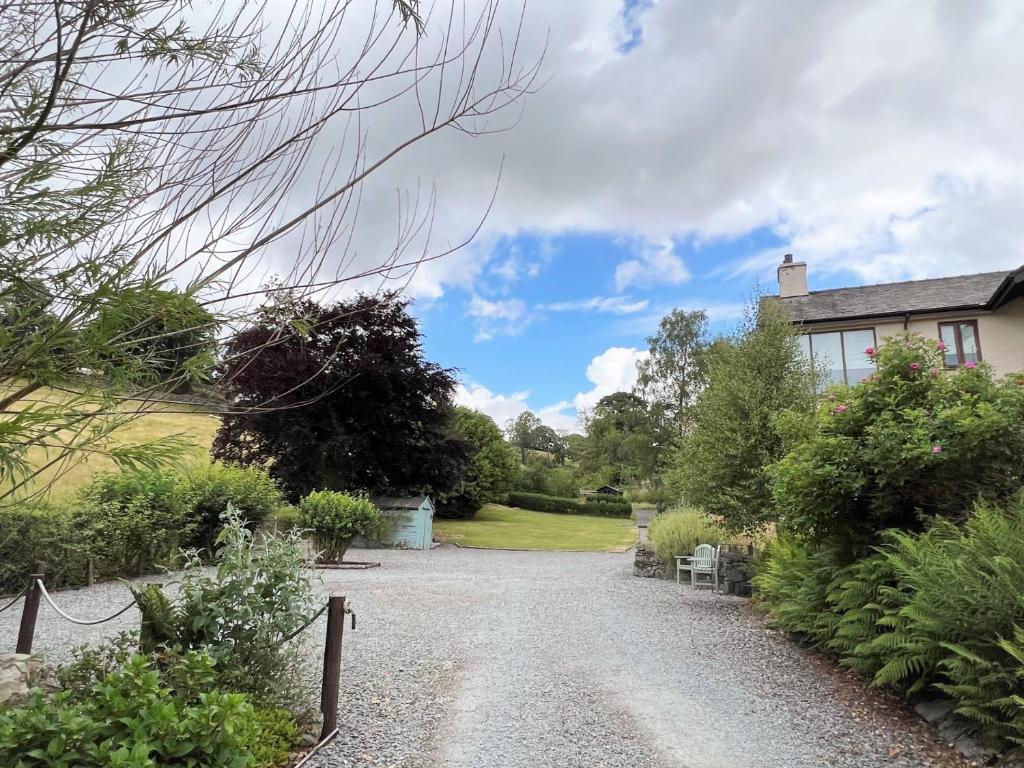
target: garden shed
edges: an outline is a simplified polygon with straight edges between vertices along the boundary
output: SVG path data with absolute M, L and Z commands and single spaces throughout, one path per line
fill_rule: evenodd
M 404 547 L 410 549 L 430 549 L 432 542 L 432 526 L 434 514 L 434 506 L 427 496 L 412 496 L 410 497 L 378 497 L 371 499 L 390 522 L 391 532 L 381 543 L 388 546 Z

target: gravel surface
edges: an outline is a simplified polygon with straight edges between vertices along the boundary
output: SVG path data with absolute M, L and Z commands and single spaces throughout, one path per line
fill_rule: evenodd
M 315 767 L 572 768 L 708 768 L 727 767 L 859 768 L 964 765 L 933 738 L 928 727 L 901 703 L 878 693 L 762 625 L 744 601 L 631 575 L 632 554 L 486 551 L 445 547 L 429 552 L 397 551 L 359 552 L 359 559 L 382 560 L 381 569 L 324 572 L 325 588 L 348 596 L 358 618 L 357 630 L 345 632 L 339 737 L 310 764 Z M 70 629 L 45 606 L 41 611 L 38 649 L 54 659 L 70 646 L 116 632 L 116 627 Z M 65 610 L 93 617 L 123 605 L 126 589 L 117 583 L 55 595 Z M 0 647 L 13 648 L 19 610 L 0 614 Z M 310 631 L 310 660 L 318 662 L 323 620 Z M 124 628 L 137 627 L 138 617 L 131 612 L 117 622 Z

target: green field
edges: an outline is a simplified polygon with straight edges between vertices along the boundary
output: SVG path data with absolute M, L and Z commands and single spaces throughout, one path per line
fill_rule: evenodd
M 209 461 L 209 450 L 221 420 L 216 416 L 176 404 L 153 405 L 153 410 L 128 423 L 113 435 L 114 442 L 122 444 L 144 443 L 174 435 L 193 445 L 181 458 L 184 463 L 189 464 Z M 100 455 L 74 460 L 59 473 L 51 493 L 54 498 L 66 497 L 90 481 L 95 474 L 118 469 L 113 461 Z M 38 467 L 47 461 L 47 451 L 41 448 L 34 448 L 29 451 L 29 462 Z M 46 485 L 58 474 L 55 469 L 43 473 L 36 481 L 26 488 L 27 492 Z
M 433 534 L 440 541 L 473 547 L 540 550 L 624 551 L 636 543 L 636 530 L 631 520 L 575 515 L 556 514 L 517 509 L 489 503 L 483 507 L 472 520 L 454 520 L 434 519 Z

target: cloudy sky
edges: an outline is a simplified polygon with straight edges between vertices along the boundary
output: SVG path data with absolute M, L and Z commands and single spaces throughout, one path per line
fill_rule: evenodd
M 583 2 L 535 1 L 527 5 L 521 47 L 527 58 L 545 49 L 542 90 L 528 98 L 514 129 L 477 139 L 453 132 L 439 134 L 406 153 L 364 190 L 364 208 L 384 221 L 396 189 L 429 180 L 438 186 L 435 234 L 454 241 L 475 225 L 500 176 L 496 201 L 476 242 L 458 254 L 422 267 L 409 284 L 431 357 L 460 371 L 460 400 L 504 422 L 528 406 L 557 428 L 572 428 L 577 409 L 632 383 L 636 359 L 661 316 L 672 307 L 705 308 L 718 328 L 729 327 L 758 286 L 774 289 L 774 267 L 786 251 L 809 263 L 811 288 L 818 288 L 1010 268 L 1024 263 L 1024 4 L 1009 1 L 889 2 L 734 0 L 589 0 Z M 513 27 L 521 7 L 506 1 L 501 22 Z

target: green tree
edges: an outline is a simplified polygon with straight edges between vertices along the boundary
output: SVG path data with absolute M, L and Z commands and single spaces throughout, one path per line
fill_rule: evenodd
M 451 429 L 456 438 L 471 446 L 472 457 L 462 480 L 452 493 L 441 495 L 437 500 L 438 516 L 463 519 L 473 517 L 483 504 L 503 499 L 510 489 L 518 467 L 518 462 L 515 449 L 506 441 L 500 429 L 489 416 L 459 405 L 454 412 Z
M 637 383 L 633 391 L 647 402 L 654 417 L 669 427 L 675 436 L 682 436 L 689 430 L 692 407 L 706 382 L 705 354 L 708 342 L 708 326 L 705 312 L 675 309 L 661 320 L 657 334 L 648 338 L 649 356 L 637 363 Z
M 809 414 L 817 402 L 814 378 L 809 362 L 800 347 L 797 332 L 782 309 L 769 299 L 749 304 L 744 321 L 734 334 L 716 339 L 706 350 L 707 384 L 693 407 L 692 429 L 672 451 L 666 475 L 667 483 L 689 504 L 720 518 L 731 531 L 753 532 L 778 519 L 766 468 L 784 454 L 783 442 L 775 427 L 776 416 L 786 410 Z
M 588 477 L 600 483 L 610 483 L 615 485 L 632 484 L 651 478 L 657 470 L 659 457 L 663 443 L 662 431 L 655 422 L 644 401 L 633 393 L 617 392 L 600 399 L 594 409 L 586 418 L 586 436 L 580 466 Z
M 526 464 L 527 450 L 535 450 L 537 432 L 543 425 L 539 418 L 530 411 L 524 411 L 506 424 L 506 432 L 510 443 L 519 449 L 521 462 Z

